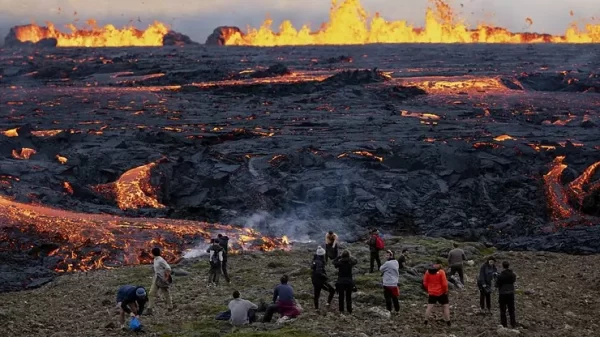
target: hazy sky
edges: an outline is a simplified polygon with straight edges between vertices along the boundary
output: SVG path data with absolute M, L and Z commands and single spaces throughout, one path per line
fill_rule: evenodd
M 54 22 L 61 28 L 65 23 L 82 22 L 93 17 L 101 24 L 111 23 L 121 26 L 131 21 L 139 28 L 146 28 L 151 21 L 158 20 L 170 24 L 173 29 L 188 35 L 197 41 L 203 43 L 206 37 L 218 25 L 234 25 L 244 29 L 249 25 L 258 27 L 269 13 L 277 26 L 282 19 L 291 19 L 296 27 L 309 22 L 313 28 L 327 20 L 331 0 L 0 0 L 0 42 L 11 26 L 18 24 Z M 590 19 L 594 16 L 600 17 L 599 0 L 572 0 L 566 1 L 534 0 L 450 0 L 454 7 L 471 25 L 483 21 L 519 31 L 533 31 L 557 34 L 563 33 L 570 22 L 576 19 Z M 405 20 L 416 25 L 423 23 L 427 0 L 362 0 L 362 4 L 371 15 L 378 11 L 388 20 Z M 527 28 L 525 17 L 531 17 L 534 23 L 532 27 Z M 568 13 L 572 10 L 576 13 L 573 18 Z

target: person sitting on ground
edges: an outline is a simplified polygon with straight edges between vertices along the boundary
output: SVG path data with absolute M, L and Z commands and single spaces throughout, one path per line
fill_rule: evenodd
M 326 247 L 326 252 L 325 261 L 326 263 L 329 259 L 333 260 L 338 257 L 338 251 L 339 247 L 338 240 L 338 235 L 333 232 L 334 231 L 329 231 L 326 235 L 325 239 Z
M 379 268 L 382 273 L 382 281 L 386 306 L 388 311 L 392 312 L 392 302 L 396 313 L 398 313 L 400 309 L 399 302 L 399 289 L 398 285 L 399 281 L 399 265 L 398 261 L 394 259 L 394 254 L 391 250 L 387 250 L 387 261 Z
M 477 283 L 480 293 L 480 305 L 481 313 L 491 314 L 491 294 L 493 291 L 493 284 L 494 280 L 497 275 L 497 269 L 495 265 L 496 259 L 493 257 L 489 257 L 486 261 L 481 267 L 477 281 Z
M 223 260 L 223 249 L 218 243 L 218 239 L 211 239 L 211 246 L 207 249 L 207 253 L 209 253 L 209 260 L 210 266 L 208 278 L 208 286 L 214 285 L 218 285 L 221 272 L 221 268 Z
M 346 304 L 346 308 L 349 314 L 352 314 L 353 309 L 352 306 L 352 293 L 355 289 L 355 285 L 353 275 L 353 267 L 358 263 L 356 259 L 351 256 L 349 250 L 344 250 L 341 255 L 333 261 L 334 267 L 338 269 L 338 276 L 336 284 L 336 290 L 339 296 L 339 309 L 342 314 L 344 311 L 344 304 Z
M 147 314 L 151 315 L 157 295 L 160 292 L 166 301 L 168 311 L 172 311 L 173 308 L 172 299 L 169 289 L 172 282 L 171 272 L 171 268 L 164 258 L 162 257 L 160 248 L 156 247 L 152 249 L 152 254 L 154 257 L 153 269 L 155 274 L 153 280 L 148 296 L 148 305 L 146 309 Z
M 317 251 L 313 258 L 311 269 L 312 271 L 311 278 L 313 286 L 314 294 L 314 303 L 315 309 L 319 310 L 319 301 L 321 290 L 325 290 L 329 292 L 329 295 L 327 301 L 327 307 L 329 307 L 332 301 L 335 294 L 335 290 L 333 286 L 329 284 L 328 277 L 326 273 L 325 264 L 325 259 L 326 251 L 322 247 L 318 247 Z
M 441 268 L 441 267 L 438 263 L 427 270 L 423 278 L 423 285 L 429 295 L 427 308 L 425 314 L 425 319 L 424 324 L 428 324 L 433 307 L 437 303 L 441 304 L 443 308 L 443 317 L 449 327 L 451 325 L 450 316 L 450 312 L 448 290 L 448 283 L 445 272 Z
M 293 288 L 288 284 L 289 278 L 287 275 L 283 275 L 280 280 L 280 284 L 275 287 L 273 295 L 273 303 L 269 305 L 263 319 L 264 323 L 270 322 L 274 313 L 278 312 L 283 319 L 283 317 L 294 318 L 300 315 L 300 311 L 296 305 Z
M 380 237 L 377 229 L 372 229 L 371 236 L 367 243 L 369 247 L 370 251 L 370 273 L 374 273 L 374 264 L 376 261 L 378 270 L 381 266 L 380 255 L 380 250 L 384 249 L 384 244 L 382 238 Z
M 226 283 L 231 283 L 227 268 L 228 256 L 228 248 L 229 240 L 228 236 L 225 236 L 219 233 L 217 239 L 219 244 L 223 250 L 223 260 L 221 264 L 221 270 L 225 279 Z
M 247 300 L 240 298 L 240 292 L 236 290 L 233 293 L 233 300 L 229 303 L 228 307 L 230 311 L 230 323 L 235 326 L 239 326 L 248 324 L 256 322 L 256 311 L 259 307 L 257 305 Z
M 139 316 L 143 313 L 145 305 L 147 301 L 147 296 L 145 288 L 140 286 L 124 285 L 118 289 L 116 300 L 117 301 L 117 305 L 120 309 L 120 313 L 119 322 L 122 329 L 126 329 L 125 320 L 125 313 L 130 314 L 131 317 L 135 317 L 139 319 Z
M 448 264 L 450 268 L 450 277 L 458 273 L 459 278 L 461 283 L 464 285 L 464 277 L 463 262 L 466 261 L 466 256 L 464 250 L 460 249 L 458 243 L 453 243 L 453 249 L 449 252 L 448 257 Z
M 507 319 L 506 312 L 507 310 L 510 318 L 511 326 L 514 330 L 517 326 L 515 315 L 515 284 L 517 277 L 515 273 L 510 269 L 510 265 L 508 261 L 504 261 L 502 264 L 503 270 L 498 276 L 496 282 L 496 286 L 499 291 L 499 303 L 501 319 L 501 323 L 503 327 L 507 327 Z
M 401 253 L 398 259 L 399 269 L 399 270 L 403 270 L 407 269 L 407 264 L 409 260 L 409 256 L 408 249 L 406 248 L 404 248 Z

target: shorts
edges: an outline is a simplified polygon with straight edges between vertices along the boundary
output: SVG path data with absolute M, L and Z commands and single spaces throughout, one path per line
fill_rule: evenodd
M 429 295 L 428 302 L 428 304 L 434 304 L 438 303 L 442 305 L 446 305 L 449 304 L 449 299 L 448 294 L 442 294 L 444 295 L 437 296 Z

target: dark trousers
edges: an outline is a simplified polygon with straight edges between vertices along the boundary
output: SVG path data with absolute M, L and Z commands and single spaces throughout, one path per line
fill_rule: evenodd
M 374 271 L 374 263 L 377 262 L 378 269 L 377 269 L 378 271 L 381 266 L 381 263 L 379 255 L 379 251 L 372 251 L 370 254 L 370 273 L 373 273 Z
M 451 266 L 450 271 L 450 275 L 448 276 L 452 276 L 457 273 L 458 273 L 460 281 L 464 286 L 464 273 L 463 266 Z
M 254 309 L 249 309 L 248 313 L 249 323 L 253 323 L 256 322 L 257 319 L 256 314 L 256 310 Z
M 335 289 L 329 283 L 322 281 L 313 281 L 314 297 L 314 303 L 315 309 L 319 309 L 319 302 L 321 291 L 321 290 L 325 290 L 329 292 L 327 303 L 330 304 L 332 301 L 334 297 L 335 293 Z
M 230 279 L 227 270 L 227 259 L 224 258 L 224 261 L 223 259 L 221 267 L 223 275 L 226 281 L 226 282 L 230 283 Z
M 491 293 L 487 293 L 485 290 L 481 289 L 480 290 L 480 307 L 482 310 L 486 308 L 489 310 L 491 310 Z
M 264 316 L 262 322 L 266 323 L 271 322 L 274 312 L 275 314 L 278 310 L 278 306 L 275 302 L 274 304 L 271 304 L 268 306 Z
M 385 287 L 384 288 L 384 296 L 387 310 L 391 312 L 392 310 L 392 302 L 396 312 L 399 312 L 400 308 L 398 296 L 393 296 L 392 291 Z
M 221 272 L 221 268 L 220 265 L 211 265 L 210 267 L 209 274 L 208 283 L 214 283 L 218 285 Z
M 514 293 L 512 294 L 499 294 L 499 304 L 500 308 L 501 322 L 502 326 L 507 327 L 507 319 L 506 312 L 507 310 L 510 318 L 511 327 L 516 328 L 515 309 L 515 297 Z
M 341 284 L 343 285 L 337 285 L 337 290 L 339 297 L 339 308 L 340 312 L 344 312 L 344 304 L 346 304 L 346 308 L 349 314 L 353 313 L 352 312 L 352 292 L 353 286 L 351 285 L 345 285 Z

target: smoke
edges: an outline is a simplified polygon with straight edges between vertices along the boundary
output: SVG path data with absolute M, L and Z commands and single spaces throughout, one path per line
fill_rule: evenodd
M 183 257 L 183 258 L 188 259 L 200 257 L 209 254 L 205 251 L 209 248 L 210 244 L 206 243 L 202 243 L 200 244 L 194 248 L 189 249 L 184 252 Z

